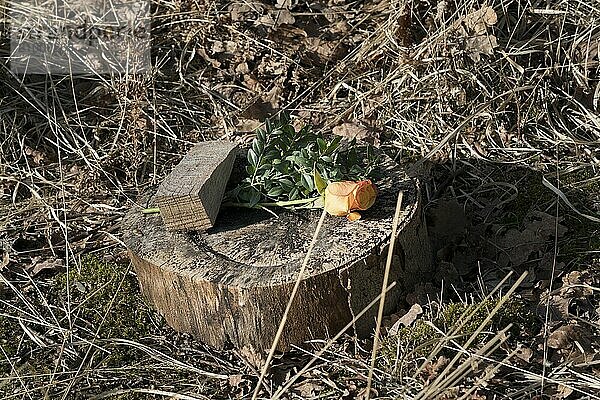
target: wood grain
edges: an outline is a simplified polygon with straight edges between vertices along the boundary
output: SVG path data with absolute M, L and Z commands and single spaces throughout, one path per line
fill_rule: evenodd
M 159 186 L 155 199 L 166 228 L 168 231 L 183 230 L 189 231 L 206 229 L 212 227 L 216 220 L 224 193 L 234 163 L 236 144 L 223 141 L 208 141 L 198 143 L 190 150 Z

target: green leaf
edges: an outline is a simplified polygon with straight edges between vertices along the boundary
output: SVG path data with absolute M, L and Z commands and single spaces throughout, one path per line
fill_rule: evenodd
M 328 146 L 327 147 L 327 143 L 323 139 L 319 137 L 318 139 L 317 137 L 317 142 L 320 152 L 322 153 L 326 151 Z
M 273 187 L 267 194 L 267 196 L 272 197 L 276 197 L 280 196 L 283 192 L 283 189 L 280 187 Z
M 315 168 L 314 171 L 314 185 L 316 188 L 319 194 L 323 194 L 327 184 L 323 179 L 317 168 Z
M 304 157 L 300 156 L 296 155 L 298 156 L 294 156 L 293 161 L 297 166 L 304 167 L 308 165 L 310 165 Z
M 258 160 L 259 160 L 257 155 L 254 151 L 253 149 L 249 149 L 248 152 L 248 157 L 247 157 L 250 164 L 251 165 L 255 167 L 259 166 L 258 165 Z
M 371 178 L 371 172 L 378 166 L 371 148 L 366 151 L 355 149 L 356 142 L 352 142 L 341 151 L 342 136 L 328 136 L 314 132 L 308 124 L 297 131 L 290 122 L 289 115 L 282 112 L 268 119 L 262 127 L 256 130 L 256 136 L 248 149 L 246 170 L 247 175 L 240 184 L 236 197 L 245 203 L 257 203 L 267 198 L 294 200 L 314 196 L 316 192 L 323 193 L 327 182 L 360 178 Z
M 270 168 L 266 170 L 265 171 L 261 176 L 262 179 L 264 180 L 268 179 L 268 178 L 271 174 L 271 168 Z
M 265 143 L 267 139 L 267 134 L 265 130 L 259 129 L 257 129 L 256 133 L 258 141 Z
M 353 147 L 348 151 L 347 160 L 349 166 L 353 166 L 357 164 L 358 159 L 356 151 L 357 150 Z
M 279 164 L 273 164 L 275 170 L 282 174 L 286 174 L 287 175 L 289 168 L 289 167 L 288 163 L 281 163 Z
M 279 183 L 283 190 L 287 192 L 291 192 L 291 191 L 295 186 L 293 182 L 289 179 L 285 178 L 279 181 Z
M 282 135 L 283 131 L 280 129 L 275 129 L 270 133 L 274 136 L 278 136 Z
M 312 192 L 314 189 L 314 185 L 312 177 L 307 173 L 302 173 L 301 178 L 301 183 L 304 188 L 309 192 Z
M 356 165 L 355 165 L 351 167 L 349 173 L 350 177 L 354 180 L 363 178 L 364 177 L 363 170 L 360 166 Z
M 254 152 L 258 155 L 262 154 L 264 149 L 264 142 L 254 139 L 252 143 L 252 148 Z
M 325 150 L 325 154 L 330 155 L 331 155 L 336 151 L 339 146 L 340 142 L 341 142 L 342 138 L 341 136 L 336 136 L 329 144 L 326 151 Z
M 261 194 L 257 191 L 254 189 L 253 189 L 250 196 L 249 201 L 248 201 L 251 207 L 253 207 L 259 202 L 261 198 Z
M 266 152 L 265 157 L 267 159 L 275 159 L 280 158 L 281 152 L 277 149 L 273 149 Z
M 282 132 L 289 136 L 293 136 L 292 137 L 296 134 L 294 127 L 291 125 L 285 125 L 283 126 L 282 127 Z
M 299 198 L 299 189 L 295 187 L 289 192 L 289 199 L 291 200 L 295 200 Z

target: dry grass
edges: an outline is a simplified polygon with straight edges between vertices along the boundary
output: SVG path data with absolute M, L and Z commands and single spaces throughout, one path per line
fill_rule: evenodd
M 537 334 L 508 338 L 500 326 L 481 347 L 470 349 L 441 326 L 436 348 L 458 356 L 454 369 L 439 374 L 432 357 L 425 374 L 398 377 L 384 368 L 383 358 L 374 373 L 374 387 L 382 397 L 467 397 L 471 387 L 481 394 L 527 398 L 534 392 L 594 399 L 600 387 L 597 369 L 597 340 L 584 335 L 567 349 L 548 347 L 548 339 L 560 326 L 575 324 L 598 334 L 598 311 L 571 315 L 569 322 L 555 318 L 551 311 L 558 291 L 563 297 L 583 287 L 572 302 L 583 310 L 598 308 L 599 227 L 566 206 L 560 196 L 541 185 L 542 175 L 584 214 L 600 215 L 600 5 L 577 0 L 534 1 L 492 0 L 485 3 L 497 15 L 482 26 L 474 16 L 485 4 L 472 0 L 442 1 L 385 1 L 294 5 L 294 24 L 271 27 L 255 21 L 273 12 L 273 4 L 175 1 L 153 2 L 153 70 L 142 76 L 16 76 L 7 68 L 7 25 L 0 36 L 0 250 L 9 257 L 8 267 L 0 267 L 0 322 L 17 336 L 15 354 L 1 341 L 3 367 L 9 368 L 8 377 L 0 378 L 0 392 L 7 398 L 71 398 L 76 395 L 163 397 L 176 393 L 181 398 L 248 396 L 259 374 L 232 352 L 215 352 L 164 328 L 154 328 L 148 337 L 117 337 L 101 329 L 118 304 L 127 274 L 122 274 L 112 295 L 93 318 L 86 306 L 94 292 L 80 293 L 67 283 L 64 303 L 50 297 L 55 269 L 66 270 L 68 278 L 84 268 L 81 258 L 93 253 L 111 262 L 124 260 L 123 247 L 118 238 L 118 221 L 140 192 L 157 183 L 194 141 L 223 137 L 246 142 L 249 128 L 273 112 L 286 109 L 299 119 L 327 131 L 345 121 L 365 126 L 366 134 L 425 180 L 425 206 L 430 211 L 451 196 L 469 213 L 470 228 L 486 227 L 479 237 L 488 244 L 512 229 L 527 233 L 529 211 L 541 211 L 555 217 L 553 239 L 536 248 L 538 259 L 486 266 L 486 257 L 465 262 L 471 269 L 452 281 L 441 262 L 437 285 L 447 292 L 440 303 L 478 293 L 483 299 L 508 270 L 535 272 L 517 293 L 527 304 L 541 305 L 542 330 Z M 289 387 L 290 397 L 314 394 L 326 398 L 354 397 L 367 385 L 369 349 L 366 342 L 342 338 L 336 342 L 315 343 L 318 360 L 299 377 L 278 380 L 276 371 L 266 378 L 275 396 L 278 384 Z M 108 367 L 99 361 L 114 348 L 132 348 L 130 358 Z M 517 344 L 533 349 L 534 355 L 524 364 L 513 354 Z M 591 277 L 574 282 L 564 280 L 569 271 L 590 271 Z M 47 358 L 50 362 L 34 366 L 23 354 Z M 559 235 L 559 224 L 568 225 L 569 235 Z M 35 265 L 48 269 L 32 278 Z M 273 370 L 285 370 L 285 358 Z

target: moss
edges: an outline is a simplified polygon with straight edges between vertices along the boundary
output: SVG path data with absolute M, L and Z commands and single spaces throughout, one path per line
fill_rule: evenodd
M 561 174 L 561 180 L 565 194 L 577 209 L 585 213 L 594 214 L 594 211 L 590 211 L 586 208 L 589 204 L 600 199 L 600 180 L 595 170 L 590 166 L 577 169 Z M 600 249 L 600 225 L 592 223 L 587 219 L 569 210 L 565 219 L 565 223 L 569 228 L 569 240 L 561 242 L 560 252 L 562 255 L 570 257 L 570 259 L 590 250 L 596 250 Z
M 83 366 L 86 370 L 86 379 L 76 382 L 69 397 L 75 399 L 86 398 L 107 390 L 126 389 L 132 387 L 149 387 L 157 382 L 191 382 L 196 374 L 175 367 L 153 368 L 153 364 L 146 353 L 136 347 L 124 345 L 114 339 L 125 339 L 155 348 L 157 343 L 150 339 L 157 336 L 167 341 L 178 339 L 177 335 L 167 327 L 162 318 L 143 302 L 136 279 L 130 272 L 127 264 L 107 263 L 92 257 L 83 258 L 79 271 L 73 267 L 68 273 L 59 273 L 45 282 L 39 281 L 40 291 L 29 291 L 27 300 L 39 313 L 40 319 L 50 321 L 48 325 L 29 324 L 28 329 L 38 333 L 42 340 L 48 339 L 59 345 L 63 340 L 68 351 L 63 351 L 60 346 L 41 346 L 24 335 L 18 323 L 8 318 L 0 317 L 0 346 L 9 350 L 19 374 L 30 376 L 24 389 L 21 381 L 14 379 L 3 385 L 0 381 L 0 399 L 11 393 L 26 390 L 35 397 L 39 393 L 46 393 L 49 398 L 61 398 L 65 386 L 56 383 L 55 371 L 75 371 Z M 113 397 L 125 400 L 159 398 L 145 393 L 127 392 Z M 10 372 L 10 366 L 0 355 L 0 376 L 7 376 Z M 174 356 L 170 347 L 160 350 Z M 52 329 L 55 323 L 62 329 Z M 97 384 L 89 385 L 96 380 Z
M 21 331 L 18 323 L 15 319 L 0 315 L 0 347 L 2 350 L 0 353 L 0 376 L 5 376 L 9 374 L 11 370 L 11 366 L 6 357 L 12 357 L 16 355 L 18 346 L 19 336 L 14 333 Z M 11 301 L 12 294 L 3 283 L 0 283 L 0 300 L 5 301 Z M 4 308 L 4 305 L 0 304 L 0 307 Z
M 499 300 L 486 300 L 486 301 L 469 305 L 464 303 L 452 303 L 445 305 L 435 316 L 431 315 L 416 321 L 412 326 L 400 328 L 396 335 L 385 338 L 382 345 L 382 367 L 393 370 L 393 366 L 402 365 L 409 370 L 411 365 L 416 366 L 423 358 L 428 356 L 442 337 L 441 331 L 448 334 L 463 321 L 463 316 L 475 311 L 471 319 L 455 333 L 456 342 L 463 344 L 470 338 L 486 319 Z M 513 336 L 523 337 L 537 330 L 537 322 L 534 314 L 518 300 L 509 300 L 501 307 L 472 345 L 476 347 L 483 345 L 496 332 L 513 323 L 510 332 Z M 444 349 L 440 354 L 449 357 L 453 356 L 453 352 L 449 349 Z
M 600 179 L 598 179 L 598 173 L 594 170 L 594 166 L 591 165 L 565 172 L 560 175 L 561 180 L 564 184 L 577 186 L 583 191 L 591 193 L 600 193 Z
M 9 374 L 11 370 L 11 366 L 6 357 L 11 357 L 15 356 L 17 352 L 19 336 L 14 334 L 20 330 L 18 323 L 14 319 L 0 316 L 0 347 L 2 348 L 2 352 L 0 352 L 0 376 L 5 376 Z
M 527 215 L 533 211 L 538 211 L 544 209 L 555 200 L 555 195 L 542 184 L 542 174 L 538 172 L 522 168 L 513 168 L 508 170 L 502 169 L 498 169 L 493 176 L 494 181 L 513 183 L 518 189 L 518 194 L 514 200 L 506 207 L 502 222 L 519 226 L 524 222 Z
M 60 274 L 55 278 L 54 295 L 59 303 L 66 305 L 70 301 L 70 309 L 75 309 L 76 324 L 83 326 L 93 333 L 98 332 L 98 337 L 107 339 L 112 338 L 120 338 L 137 341 L 149 335 L 153 326 L 163 326 L 162 319 L 156 319 L 155 315 L 145 303 L 141 297 L 135 277 L 130 273 L 127 265 L 102 262 L 94 257 L 88 257 L 82 261 L 80 270 L 72 269 L 67 273 Z M 117 365 L 135 357 L 136 350 L 130 347 L 118 346 L 112 346 L 110 356 L 104 361 L 109 365 Z

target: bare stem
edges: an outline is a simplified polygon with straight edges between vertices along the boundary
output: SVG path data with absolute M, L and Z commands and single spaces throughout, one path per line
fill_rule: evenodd
M 267 202 L 257 203 L 253 205 L 249 203 L 231 202 L 226 202 L 221 205 L 224 207 L 251 208 L 276 207 L 284 207 L 282 208 L 298 205 L 305 206 L 301 208 L 316 208 L 314 209 L 322 208 L 322 206 L 307 206 L 312 203 L 318 200 L 320 196 L 316 197 L 302 199 L 285 201 Z M 160 212 L 160 208 L 156 207 L 151 208 L 147 208 L 142 210 L 142 214 L 152 214 Z

